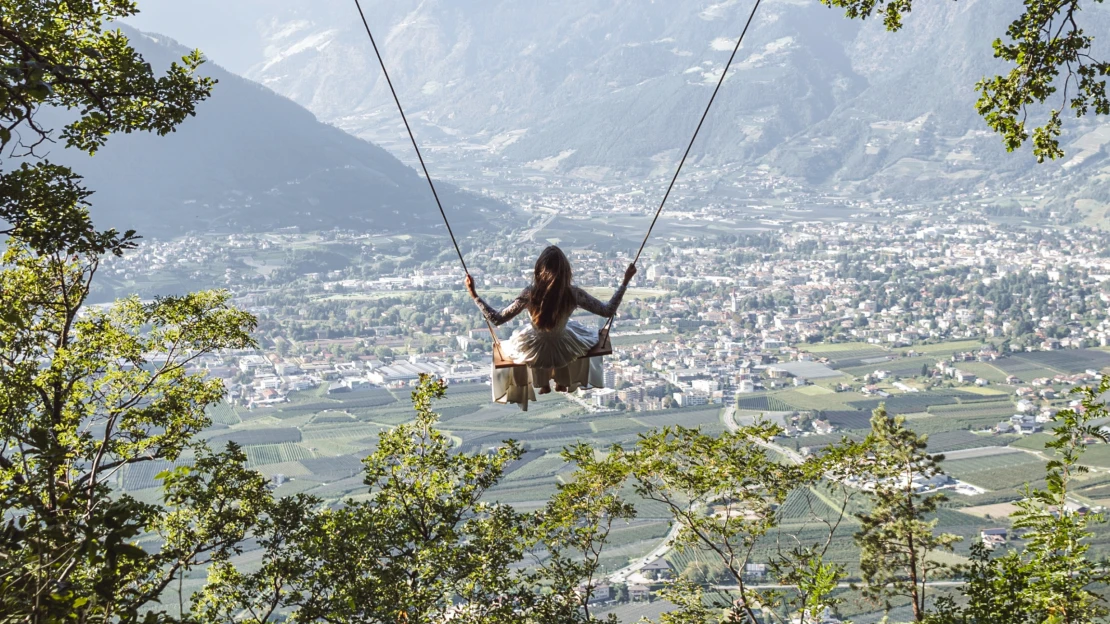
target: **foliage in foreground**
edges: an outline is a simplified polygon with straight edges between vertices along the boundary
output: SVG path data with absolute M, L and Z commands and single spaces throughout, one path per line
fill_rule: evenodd
M 1103 398 L 1110 389 L 1110 377 L 1104 377 L 1098 387 L 1077 389 L 1081 397 L 1081 407 L 1063 411 L 1057 414 L 1055 435 L 1045 448 L 1054 455 L 1047 465 L 1047 486 L 1042 490 L 1027 489 L 1011 517 L 1013 530 L 1021 533 L 1025 548 L 1009 550 L 995 557 L 981 545 L 974 549 L 972 562 L 966 570 L 967 585 L 962 589 L 967 604 L 960 606 L 950 599 L 939 603 L 934 620 L 943 624 L 1030 623 L 1073 624 L 1100 621 L 1110 614 L 1105 599 L 1096 592 L 1108 580 L 1105 563 L 1092 560 L 1088 555 L 1093 534 L 1090 527 L 1105 522 L 1105 515 L 1087 512 L 1071 498 L 1075 476 L 1089 471 L 1079 462 L 1086 447 L 1093 442 L 1107 443 L 1110 434 L 1093 423 L 1110 415 Z
M 210 424 L 204 410 L 224 396 L 223 383 L 186 369 L 194 360 L 216 350 L 252 346 L 253 317 L 228 306 L 226 293 L 206 292 L 143 303 L 131 298 L 105 310 L 87 310 L 83 305 L 100 260 L 95 254 L 74 259 L 65 252 L 37 253 L 13 240 L 4 256 L 0 280 L 0 415 L 0 510 L 4 522 L 0 555 L 0 613 L 14 621 L 45 622 L 74 618 L 80 621 L 131 621 L 156 600 L 180 573 L 233 555 L 260 515 L 264 515 L 271 501 L 262 476 L 245 468 L 245 455 L 234 446 L 214 454 L 194 438 Z M 187 462 L 193 466 L 164 473 L 164 504 L 145 503 L 115 491 L 121 474 L 149 462 Z M 158 548 L 141 547 L 140 537 L 158 544 Z
M 95 231 L 88 213 L 90 191 L 84 187 L 80 176 L 70 169 L 38 158 L 59 137 L 66 148 L 94 154 L 116 133 L 149 132 L 164 135 L 174 131 L 183 120 L 195 114 L 196 105 L 209 97 L 215 81 L 195 75 L 203 60 L 199 52 L 189 54 L 160 75 L 133 49 L 124 33 L 106 26 L 138 12 L 134 0 L 0 0 L 0 159 L 14 156 L 19 167 L 0 171 L 0 220 L 6 227 L 0 233 L 14 235 L 37 250 L 51 252 L 65 249 L 86 253 L 119 252 L 134 245 L 135 232 Z M 68 110 L 69 122 L 58 135 L 41 120 L 50 109 Z
M 227 292 L 203 292 L 144 303 L 132 298 L 98 311 L 84 305 L 103 256 L 123 253 L 135 245 L 134 232 L 96 231 L 89 216 L 89 192 L 74 171 L 39 159 L 39 148 L 57 138 L 40 120 L 40 112 L 53 108 L 68 110 L 70 122 L 60 134 L 67 147 L 93 154 L 116 132 L 172 132 L 209 93 L 213 82 L 194 76 L 202 58 L 194 53 L 159 77 L 118 31 L 105 30 L 105 23 L 136 12 L 131 0 L 1 0 L 0 17 L 0 157 L 17 157 L 20 166 L 0 172 L 0 233 L 9 236 L 0 266 L 0 547 L 0 620 L 22 622 L 101 622 L 166 620 L 157 603 L 168 586 L 188 570 L 232 556 L 272 503 L 261 476 L 245 469 L 245 456 L 235 446 L 216 454 L 196 442 L 195 434 L 209 425 L 204 409 L 223 397 L 222 383 L 188 372 L 190 363 L 210 352 L 253 346 L 254 318 L 229 306 Z M 117 482 L 127 471 L 151 462 L 192 464 L 163 474 L 163 504 L 145 503 L 115 491 Z
M 769 445 L 777 430 L 762 423 L 717 437 L 676 426 L 646 435 L 631 449 L 615 448 L 600 456 L 584 445 L 564 451 L 577 470 L 542 510 L 525 514 L 485 496 L 522 453 L 513 441 L 488 452 L 455 454 L 430 407 L 444 386 L 425 378 L 415 392 L 416 422 L 390 431 L 365 463 L 366 495 L 331 508 L 307 496 L 276 499 L 236 446 L 214 453 L 195 437 L 209 423 L 204 411 L 224 396 L 222 384 L 189 371 L 190 364 L 210 352 L 251 347 L 255 318 L 230 306 L 227 292 L 203 292 L 144 303 L 132 298 L 95 311 L 84 304 L 103 255 L 124 253 L 134 245 L 134 232 L 95 231 L 88 214 L 90 193 L 73 170 L 36 159 L 38 148 L 56 137 L 38 119 L 43 108 L 66 108 L 74 116 L 61 135 L 66 147 L 94 154 L 115 132 L 170 132 L 210 95 L 212 81 L 194 76 L 202 57 L 194 52 L 159 77 L 107 22 L 135 13 L 132 0 L 0 0 L 0 153 L 29 160 L 0 174 L 0 219 L 10 237 L 0 273 L 0 620 L 15 622 L 441 622 L 584 622 L 596 620 L 588 598 L 601 581 L 598 565 L 614 526 L 635 516 L 625 486 L 669 509 L 678 528 L 673 546 L 706 555 L 737 598 L 729 603 L 709 599 L 708 576 L 677 579 L 664 592 L 679 608 L 663 617 L 666 622 L 815 620 L 838 601 L 832 594 L 846 571 L 825 557 L 862 479 L 873 481 L 873 509 L 861 518 L 862 568 L 872 596 L 909 595 L 916 619 L 970 622 L 1086 622 L 1107 615 L 1096 588 L 1106 569 L 1087 558 L 1094 516 L 1074 513 L 1067 495 L 1087 441 L 1104 437 L 1091 421 L 1108 415 L 1098 397 L 1110 388 L 1110 381 L 1085 395 L 1084 409 L 1061 413 L 1046 491 L 1028 491 L 1015 520 L 1028 546 L 993 558 L 981 548 L 967 572 L 966 606 L 944 601 L 929 614 L 923 588 L 936 567 L 927 554 L 952 542 L 934 531 L 937 496 L 920 496 L 904 486 L 910 475 L 936 470 L 921 438 L 880 413 L 866 442 L 838 444 L 796 465 L 781 462 Z M 1077 114 L 1110 112 L 1104 80 L 1110 68 L 1088 57 L 1091 40 L 1075 23 L 1078 0 L 1055 4 L 1032 0 L 995 52 L 1017 66 L 1010 74 L 980 83 L 980 112 L 1013 150 L 1027 140 L 1024 111 L 1052 96 L 1064 69 L 1064 103 Z M 744 574 L 756 543 L 779 524 L 775 510 L 791 489 L 821 482 L 839 494 L 839 514 L 825 519 L 826 537 L 777 552 L 771 566 L 785 589 L 767 590 L 747 586 Z M 161 503 L 142 502 L 114 487 L 124 473 L 152 461 L 178 466 L 162 473 Z M 899 28 L 909 1 L 829 0 L 856 18 L 882 11 L 891 30 Z M 171 616 L 163 603 L 186 572 L 206 567 L 208 584 Z M 1062 106 L 1031 136 L 1037 157 L 1058 157 Z M 263 550 L 260 569 L 244 573 L 234 562 L 250 540 Z
M 522 457 L 521 447 L 511 440 L 488 452 L 460 453 L 453 450 L 450 439 L 435 427 L 439 417 L 431 410 L 433 401 L 444 396 L 446 385 L 426 375 L 412 394 L 417 420 L 384 433 L 375 452 L 364 460 L 367 498 L 349 499 L 336 507 L 319 508 L 319 501 L 306 499 L 286 504 L 286 512 L 259 529 L 264 561 L 259 571 L 244 575 L 229 561 L 210 567 L 207 587 L 195 597 L 194 615 L 201 621 L 267 622 L 282 616 L 300 622 L 502 622 L 595 622 L 590 598 L 598 582 L 599 558 L 613 526 L 635 516 L 633 507 L 618 494 L 628 475 L 620 462 L 595 458 L 593 450 L 583 445 L 566 450 L 563 457 L 578 467 L 542 510 L 520 513 L 508 505 L 485 501 L 487 490 L 499 482 L 508 466 Z
M 926 455 L 925 441 L 879 407 L 872 418 L 872 433 L 862 442 L 845 441 L 797 462 L 786 461 L 772 449 L 777 427 L 760 423 L 717 436 L 679 427 L 653 431 L 628 448 L 617 446 L 602 455 L 583 444 L 563 451 L 577 469 L 546 506 L 530 514 L 488 500 L 488 492 L 523 453 L 515 442 L 475 453 L 457 453 L 437 425 L 432 403 L 447 391 L 440 381 L 425 377 L 412 393 L 417 419 L 383 434 L 379 446 L 365 461 L 366 494 L 329 507 L 306 495 L 275 499 L 235 446 L 215 455 L 192 438 L 205 423 L 203 405 L 221 392 L 202 378 L 171 373 L 168 392 L 148 366 L 111 368 L 119 353 L 109 351 L 97 368 L 110 374 L 83 377 L 76 387 L 94 386 L 89 401 L 59 428 L 41 406 L 26 412 L 21 428 L 4 429 L 10 440 L 0 484 L 8 520 L 0 572 L 0 607 L 9 621 L 278 622 L 597 622 L 589 596 L 601 581 L 599 563 L 613 527 L 635 516 L 626 488 L 669 509 L 677 526 L 672 547 L 697 552 L 714 571 L 701 579 L 687 575 L 667 582 L 661 594 L 677 607 L 661 617 L 661 623 L 817 621 L 836 605 L 845 569 L 825 558 L 854 499 L 871 499 L 858 531 L 866 594 L 879 599 L 904 595 L 915 605 L 914 620 L 949 624 L 979 622 L 1089 622 L 1105 613 L 1092 587 L 1103 580 L 1101 567 L 1087 559 L 1088 524 L 1101 518 L 1065 512 L 1069 484 L 1086 441 L 1105 437 L 1090 421 L 1108 415 L 1097 398 L 1110 384 L 1086 392 L 1085 410 L 1061 412 L 1046 492 L 1028 491 L 1014 524 L 1026 530 L 1027 548 L 994 556 L 978 548 L 960 602 L 942 598 L 933 609 L 925 599 L 926 582 L 941 569 L 929 555 L 952 544 L 952 537 L 936 534 L 934 513 L 942 498 L 905 485 L 939 473 L 939 457 Z M 840 511 L 819 518 L 827 530 L 824 538 L 779 549 L 770 565 L 780 588 L 750 587 L 745 580 L 757 544 L 776 529 L 786 493 L 822 484 Z M 113 490 L 95 469 L 111 470 L 146 457 L 177 458 L 192 452 L 192 466 L 162 474 L 165 505 L 143 504 Z M 200 345 L 177 301 L 174 327 L 124 303 L 120 308 L 153 329 L 144 339 L 120 328 L 113 334 L 125 344 L 146 339 Z M 207 584 L 186 602 L 181 616 L 168 614 L 158 602 L 173 596 L 172 581 L 197 566 L 207 566 Z M 119 396 L 116 386 L 163 388 L 115 414 L 97 399 Z M 234 565 L 249 538 L 261 548 L 261 564 L 249 573 Z M 200 315 L 209 322 L 250 319 L 218 307 Z M 8 386 L 34 397 L 37 379 L 14 379 Z M 104 420 L 119 437 L 78 431 Z M 77 320 L 108 328 L 107 312 Z M 60 441 L 40 431 L 70 428 Z M 235 332 L 205 324 L 214 337 Z M 6 272 L 7 281 L 39 265 Z M 190 399 L 172 394 L 179 381 Z M 159 347 L 142 341 L 138 354 Z M 70 457 L 69 463 L 50 464 L 52 457 Z
M 1100 115 L 1110 115 L 1110 97 L 1107 93 L 1107 78 L 1110 74 L 1110 61 L 1093 57 L 1095 36 L 1090 29 L 1083 29 L 1082 7 L 1092 9 L 1103 0 L 1025 0 L 1022 11 L 1007 28 L 1004 39 L 1000 37 L 993 41 L 994 56 L 1011 66 L 1009 72 L 980 80 L 975 86 L 980 95 L 976 108 L 989 127 L 1000 135 L 1008 151 L 1014 151 L 1032 138 L 1032 151 L 1040 162 L 1061 157 L 1065 154 L 1060 146 L 1065 109 L 1079 119 L 1090 112 Z M 913 9 L 913 0 L 822 0 L 826 5 L 844 9 L 847 17 L 854 19 L 881 18 L 888 31 L 896 31 L 902 29 L 904 17 Z M 1044 115 L 1043 121 L 1030 132 L 1026 125 L 1030 114 Z

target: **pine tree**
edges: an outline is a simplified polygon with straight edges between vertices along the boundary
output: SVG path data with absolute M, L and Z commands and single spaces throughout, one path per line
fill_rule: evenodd
M 936 533 L 937 518 L 928 519 L 946 498 L 943 494 L 920 492 L 928 480 L 943 474 L 938 465 L 943 457 L 926 453 L 926 438 L 905 427 L 903 416 L 889 417 L 884 405 L 873 411 L 870 433 L 866 441 L 872 460 L 863 477 L 871 481 L 872 510 L 858 514 L 861 526 L 855 537 L 860 549 L 860 568 L 865 583 L 863 595 L 883 602 L 890 609 L 892 597 L 909 598 L 915 622 L 920 622 L 926 619 L 926 590 L 928 581 L 948 567 L 931 556 L 940 551 L 950 551 L 960 537 Z

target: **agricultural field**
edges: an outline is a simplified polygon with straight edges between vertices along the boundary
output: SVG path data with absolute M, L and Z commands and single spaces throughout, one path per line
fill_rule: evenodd
M 703 432 L 709 433 L 723 429 L 720 420 L 720 408 L 715 406 L 697 407 L 684 410 L 668 410 L 664 412 L 648 413 L 634 417 L 634 421 L 644 426 L 645 430 L 661 428 L 673 425 L 678 425 L 689 428 L 700 427 Z
M 1013 447 L 1038 451 L 1044 451 L 1046 443 L 1052 440 L 1051 435 L 1044 433 L 1036 433 L 1038 434 L 1027 435 L 1023 436 L 1011 444 Z
M 1110 475 L 1105 471 L 1093 471 L 1080 476 L 1078 488 L 1076 491 L 1077 498 L 1084 499 L 1088 502 L 1099 505 L 1106 506 L 1110 501 Z
M 239 416 L 231 405 L 222 401 L 208 408 L 206 413 L 209 418 L 211 418 L 214 424 L 220 424 L 228 426 L 233 426 L 238 424 L 242 421 Z
M 870 424 L 871 412 L 856 410 L 835 410 L 833 411 L 824 411 L 823 415 L 832 424 L 838 428 L 844 430 L 864 430 L 870 428 Z
M 614 336 L 610 339 L 614 347 L 625 347 L 635 345 L 650 343 L 657 340 L 663 342 L 670 342 L 674 340 L 674 334 L 665 332 L 652 333 L 629 335 Z
M 913 351 L 925 357 L 948 357 L 955 353 L 975 351 L 983 347 L 985 343 L 978 340 L 965 340 L 963 341 L 955 341 L 923 345 L 916 345 L 912 347 L 901 349 L 903 353 Z
M 1008 374 L 993 364 L 985 362 L 961 362 L 954 365 L 960 370 L 965 371 L 973 374 L 994 384 L 1003 384 Z
M 885 348 L 863 342 L 847 342 L 839 343 L 801 344 L 798 348 L 819 357 L 827 357 L 834 361 L 843 358 L 874 356 L 879 356 L 889 353 Z
M 229 441 L 242 446 L 277 444 L 291 442 L 300 442 L 302 438 L 302 430 L 293 427 L 241 429 L 215 436 L 206 440 L 211 448 L 223 448 Z
M 928 435 L 928 449 L 935 453 L 944 453 L 948 458 L 956 459 L 958 453 L 970 449 L 976 449 L 984 447 L 1002 448 L 1012 440 L 1011 436 L 977 434 L 962 430 L 960 431 L 945 431 Z
M 1032 379 L 1044 377 L 1052 377 L 1061 372 L 1027 360 L 1010 357 L 997 360 L 993 365 L 1007 374 L 1019 378 L 1022 382 L 1027 383 Z
M 787 403 L 778 395 L 744 395 L 737 398 L 737 408 L 744 410 L 761 411 L 771 412 L 792 411 L 797 408 Z
M 961 510 L 962 512 L 989 520 L 994 519 L 1008 518 L 1014 512 L 1018 510 L 1018 507 L 1012 503 L 996 503 L 994 504 L 983 505 L 972 507 L 966 507 Z
M 1106 468 L 1110 468 L 1110 445 L 1106 444 L 1095 444 L 1088 447 L 1083 454 L 1081 461 L 1084 465 Z
M 605 414 L 589 423 L 593 433 L 602 435 L 611 433 L 616 434 L 624 434 L 638 432 L 646 429 L 645 425 L 631 418 L 620 415 L 612 414 Z
M 171 470 L 177 466 L 192 465 L 192 457 L 182 457 L 176 462 L 170 462 L 161 460 L 135 464 L 127 467 L 118 482 L 118 487 L 129 492 L 135 492 L 152 488 L 160 487 L 160 482 L 155 477 L 164 471 Z
M 856 434 L 832 433 L 833 434 L 822 435 L 812 434 L 803 436 L 786 438 L 779 440 L 780 445 L 796 450 L 807 448 L 815 450 L 839 442 L 846 437 L 857 440 L 861 440 L 863 436 Z
M 1037 366 L 1067 374 L 1082 373 L 1089 369 L 1100 370 L 1110 368 L 1110 354 L 1099 350 L 1088 349 L 1072 350 L 1064 350 L 1024 353 L 1011 356 L 1009 359 L 1024 362 L 1032 366 Z
M 810 411 L 818 413 L 827 419 L 841 431 L 868 430 L 872 411 L 883 404 L 889 414 L 908 416 L 921 433 L 986 429 L 1010 417 L 1015 411 L 1010 393 L 995 387 L 932 388 L 917 392 L 896 392 L 887 397 L 869 397 L 856 392 L 836 392 L 826 387 L 814 385 L 756 394 L 738 396 L 737 406 L 741 413 L 759 414 Z
M 988 400 L 970 399 L 958 404 L 952 404 L 934 405 L 929 407 L 929 413 L 939 416 L 954 417 L 962 417 L 968 419 L 981 419 L 985 418 L 1002 419 L 1007 419 L 1013 414 L 1015 409 L 1013 404 L 1008 397 L 1002 397 L 1004 400 Z
M 1105 474 L 1105 469 L 1110 468 L 1110 444 L 1095 443 L 1088 446 L 1082 455 L 1079 463 L 1097 469 L 1099 473 Z M 1010 446 L 1039 452 L 1047 457 L 1051 455 L 1050 451 L 1045 449 L 1045 443 L 1051 440 L 1051 435 L 1047 433 L 1039 433 L 1023 436 Z
M 877 369 L 885 368 L 888 363 L 897 359 L 897 355 L 886 352 L 880 352 L 864 350 L 845 352 L 837 356 L 840 359 L 833 359 L 831 364 L 832 368 L 839 370 L 861 367 L 873 367 Z
M 838 369 L 843 373 L 855 377 L 859 377 L 870 374 L 878 370 L 885 370 L 898 377 L 907 377 L 920 375 L 923 366 L 934 367 L 937 359 L 933 357 L 900 357 L 893 360 L 869 364 L 865 364 Z
M 674 610 L 673 606 L 664 601 L 656 600 L 654 601 L 644 601 L 619 605 L 611 604 L 600 605 L 594 608 L 592 614 L 600 618 L 605 618 L 611 615 L 618 615 L 620 622 L 659 621 L 661 614 Z M 729 603 L 733 599 L 722 593 L 724 603 Z M 717 594 L 706 595 L 706 599 L 717 598 Z
M 281 474 L 286 481 L 275 491 L 280 495 L 309 493 L 332 503 L 345 497 L 365 497 L 366 487 L 362 481 L 362 459 L 374 449 L 382 432 L 413 418 L 408 390 L 373 389 L 329 396 L 319 390 L 302 393 L 280 407 L 237 411 L 225 403 L 212 410 L 214 425 L 206 434 L 212 447 L 232 441 L 242 446 L 248 458 L 248 466 L 271 478 Z M 580 441 L 603 448 L 615 442 L 633 443 L 637 435 L 663 426 L 680 425 L 714 433 L 723 431 L 719 405 L 667 410 L 663 412 L 590 414 L 577 403 L 558 395 L 543 397 L 523 413 L 515 407 L 492 404 L 488 385 L 454 385 L 434 408 L 441 417 L 440 427 L 463 452 L 480 452 L 514 438 L 526 449 L 522 458 L 509 467 L 502 482 L 488 493 L 489 499 L 509 503 L 523 510 L 538 509 L 555 493 L 557 484 L 568 478 L 573 469 L 559 456 L 562 449 Z M 614 531 L 605 563 L 614 569 L 654 548 L 669 530 L 669 514 L 658 504 L 642 502 L 629 490 L 629 498 L 636 501 L 639 517 Z M 165 462 L 151 462 L 120 475 L 119 487 L 146 496 L 157 496 L 155 475 L 173 466 Z
M 989 490 L 1000 490 L 1018 487 L 1042 477 L 1044 473 L 1044 461 L 1032 454 L 1016 450 L 1006 453 L 1000 453 L 962 459 L 948 459 L 941 464 L 944 471 L 955 478 Z
M 354 392 L 331 395 L 326 394 L 326 388 L 322 387 L 315 390 L 290 395 L 290 402 L 274 408 L 267 408 L 262 411 L 278 419 L 287 419 L 307 415 L 315 415 L 325 411 L 345 411 L 351 415 L 388 406 L 406 407 L 408 402 L 407 396 L 399 396 L 384 388 L 365 388 Z
M 828 398 L 836 393 L 835 391 L 827 387 L 819 385 L 810 385 L 806 386 L 798 387 L 788 392 L 807 397 L 821 397 Z
M 1065 350 L 1013 354 L 995 361 L 992 365 L 1010 375 L 1015 375 L 1026 383 L 1033 379 L 1041 377 L 1052 377 L 1058 374 L 1078 374 L 1089 370 L 1104 371 L 1110 368 L 1110 353 L 1095 349 Z
M 888 361 L 898 358 L 899 354 L 890 351 L 882 347 L 866 343 L 840 343 L 810 344 L 798 345 L 798 348 L 813 355 L 817 358 L 828 358 L 833 368 L 839 370 L 854 369 L 858 367 L 869 367 L 882 368 L 886 366 Z
M 780 392 L 775 395 L 782 403 L 789 406 L 793 409 L 804 410 L 851 410 L 850 406 L 843 402 L 845 398 L 854 398 L 858 395 L 850 393 L 837 393 L 823 386 L 814 385 L 796 388 Z
M 1000 398 L 1008 395 L 1007 391 L 994 387 L 988 387 L 972 386 L 959 389 L 963 392 L 979 396 Z
M 823 487 L 795 489 L 775 512 L 780 525 L 757 542 L 750 559 L 752 563 L 766 562 L 782 552 L 798 545 L 811 545 L 823 542 L 827 535 L 826 522 L 835 523 L 840 515 L 841 495 Z M 855 502 L 859 495 L 852 495 L 829 549 L 829 559 L 845 566 L 851 578 L 858 578 L 858 550 L 854 544 L 852 535 L 858 528 L 858 522 L 852 514 L 864 510 Z M 681 573 L 693 561 L 713 562 L 718 561 L 716 554 L 694 548 L 681 551 L 671 550 L 665 557 L 676 573 Z
M 276 464 L 313 458 L 313 453 L 303 445 L 291 443 L 284 443 L 280 444 L 269 444 L 244 447 L 248 460 L 248 468 L 258 469 L 269 464 Z
M 505 482 L 514 481 L 520 481 L 541 478 L 549 478 L 554 479 L 558 473 L 568 467 L 567 462 L 561 457 L 560 453 L 543 450 L 534 450 L 526 452 L 517 465 L 512 466 L 505 477 Z
M 903 414 L 923 412 L 934 406 L 959 403 L 955 396 L 939 392 L 923 392 L 906 394 L 877 399 L 869 399 L 851 402 L 848 404 L 857 409 L 869 412 L 884 404 L 888 414 Z

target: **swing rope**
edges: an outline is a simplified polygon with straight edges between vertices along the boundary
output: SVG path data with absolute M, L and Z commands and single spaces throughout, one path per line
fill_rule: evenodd
M 735 59 L 762 0 L 756 1 L 738 40 L 716 86 L 682 158 L 650 225 L 632 264 L 637 263 L 668 200 L 686 161 L 720 90 L 731 66 Z
M 440 213 L 466 275 L 470 275 L 462 253 L 460 249 L 445 212 L 436 188 L 423 158 L 419 147 L 393 84 L 366 17 L 361 6 L 360 0 L 355 0 L 355 3 L 380 65 L 383 73 L 403 121 L 409 137 L 413 146 Z
M 726 64 L 689 143 L 644 237 L 632 263 L 637 264 L 659 218 L 673 190 L 681 172 L 712 107 L 756 14 L 762 0 L 756 0 L 743 29 L 731 54 Z M 607 338 L 615 319 L 615 315 L 607 320 L 602 331 Z
M 664 209 L 690 153 L 750 27 L 762 0 L 756 0 L 749 16 L 716 86 L 670 183 L 652 220 L 632 264 L 637 264 L 659 218 Z M 361 0 L 355 0 L 356 6 L 379 63 L 425 176 L 465 274 L 470 277 L 469 271 L 442 204 L 421 152 L 389 74 L 361 4 Z M 499 349 L 499 340 L 491 323 L 486 318 L 486 324 L 492 338 L 495 350 Z M 606 339 L 615 319 L 615 315 L 608 319 L 602 330 Z
M 366 32 L 370 40 L 381 69 L 386 80 L 424 174 L 457 254 L 465 275 L 473 279 L 470 274 L 463 255 L 446 214 L 432 178 L 429 172 L 407 117 L 391 79 L 361 4 L 360 0 L 354 0 Z M 488 319 L 484 319 L 495 348 L 499 348 L 499 341 L 495 329 Z

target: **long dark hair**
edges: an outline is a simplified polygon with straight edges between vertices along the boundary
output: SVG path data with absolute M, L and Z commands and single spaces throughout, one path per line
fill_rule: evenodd
M 571 266 L 568 259 L 559 247 L 552 245 L 543 250 L 536 261 L 530 301 L 528 307 L 533 324 L 538 330 L 549 330 L 554 329 L 560 320 L 570 315 L 576 306 L 576 299 L 571 286 L 572 274 Z

